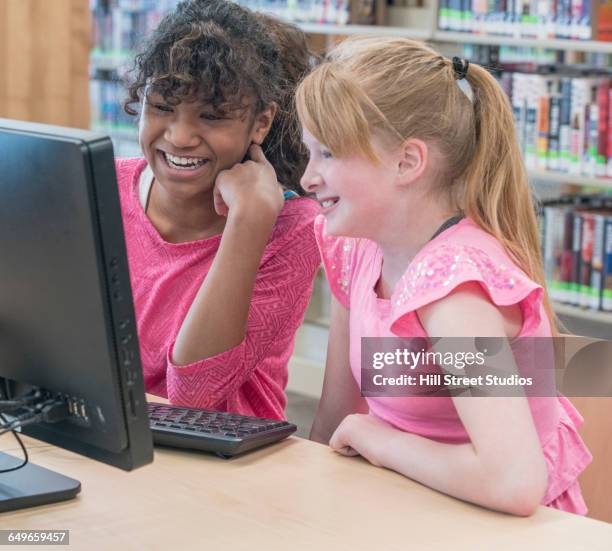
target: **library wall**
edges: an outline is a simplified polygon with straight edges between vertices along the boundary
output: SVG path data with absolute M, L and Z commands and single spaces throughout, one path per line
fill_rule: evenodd
M 88 0 L 1 0 L 0 5 L 0 117 L 18 119 L 83 128 L 89 128 L 90 122 L 89 93 L 90 15 Z

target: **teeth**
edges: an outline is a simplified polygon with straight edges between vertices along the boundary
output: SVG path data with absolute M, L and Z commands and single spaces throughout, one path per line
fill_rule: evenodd
M 335 204 L 336 200 L 330 199 L 331 200 L 326 200 L 321 202 L 322 207 L 327 208 Z
M 164 152 L 164 156 L 167 162 L 172 166 L 183 169 L 191 169 L 198 168 L 206 162 L 206 159 L 189 158 L 185 158 L 172 155 L 168 153 Z

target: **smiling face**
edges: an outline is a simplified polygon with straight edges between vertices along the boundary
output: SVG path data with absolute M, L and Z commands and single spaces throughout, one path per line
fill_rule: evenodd
M 144 155 L 153 171 L 157 183 L 169 194 L 179 199 L 183 199 L 212 192 L 217 175 L 223 170 L 227 169 L 242 161 L 251 143 L 262 143 L 271 123 L 264 114 L 254 117 L 250 108 L 225 112 L 220 112 L 198 102 L 183 102 L 172 106 L 159 95 L 152 92 L 146 96 L 139 128 L 139 141 Z
M 314 193 L 322 208 L 321 212 L 326 216 L 326 230 L 328 234 L 376 239 L 381 223 L 390 212 L 397 200 L 394 183 L 397 175 L 394 165 L 379 147 L 375 149 L 382 161 L 379 166 L 356 155 L 338 159 L 305 128 L 303 128 L 303 139 L 310 152 L 309 162 L 301 182 L 302 187 L 309 193 Z

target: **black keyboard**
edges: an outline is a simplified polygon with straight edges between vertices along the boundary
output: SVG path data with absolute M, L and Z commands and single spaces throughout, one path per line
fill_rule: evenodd
M 223 413 L 157 403 L 148 403 L 149 418 L 155 444 L 174 447 L 186 448 L 216 453 L 219 456 L 227 458 L 283 439 L 296 431 L 296 425 L 287 422 L 228 413 Z

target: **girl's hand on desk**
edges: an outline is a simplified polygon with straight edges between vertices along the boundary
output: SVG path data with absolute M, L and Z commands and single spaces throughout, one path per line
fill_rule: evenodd
M 353 456 L 360 455 L 376 466 L 382 466 L 379 456 L 385 445 L 398 431 L 386 423 L 368 414 L 352 414 L 344 418 L 330 439 L 329 445 L 335 451 L 346 456 Z
M 277 180 L 275 170 L 268 161 L 259 145 L 252 144 L 249 149 L 250 159 L 235 165 L 230 169 L 221 171 L 216 179 L 214 190 L 214 203 L 216 212 L 220 215 L 231 217 L 235 214 L 261 221 L 270 220 L 274 223 L 284 204 L 283 191 Z

